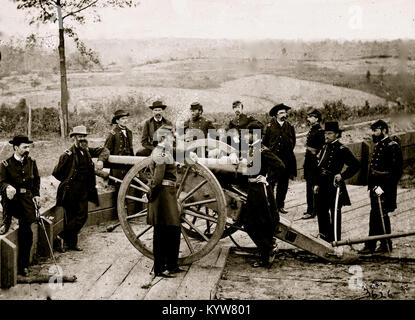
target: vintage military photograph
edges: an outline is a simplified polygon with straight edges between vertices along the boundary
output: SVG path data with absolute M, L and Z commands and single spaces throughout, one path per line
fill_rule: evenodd
M 159 312 L 164 316 L 252 315 L 250 301 L 311 300 L 413 300 L 415 296 L 415 8 L 414 0 L 137 0 L 0 0 L 0 300 L 170 300 Z M 233 301 L 234 305 L 212 305 L 203 309 L 175 306 L 176 300 Z

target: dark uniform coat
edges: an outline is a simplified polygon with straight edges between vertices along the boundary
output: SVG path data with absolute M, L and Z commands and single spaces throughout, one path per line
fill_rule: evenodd
M 337 230 L 338 240 L 341 240 L 341 210 L 342 206 L 347 206 L 351 204 L 344 180 L 348 179 L 355 175 L 359 170 L 360 164 L 349 149 L 337 140 L 327 144 L 326 143 L 318 155 L 317 171 L 313 185 L 318 185 L 319 189 L 316 199 L 316 208 L 318 219 L 320 233 L 325 240 L 330 242 L 334 240 L 334 215 L 335 201 L 337 188 L 334 185 L 334 176 L 341 173 L 342 179 L 340 183 L 339 198 L 337 215 Z M 348 167 L 343 171 L 345 165 Z
M 30 224 L 35 222 L 35 209 L 32 200 L 34 196 L 39 196 L 40 184 L 40 178 L 35 160 L 30 157 L 24 157 L 23 163 L 19 162 L 13 155 L 6 160 L 3 160 L 0 164 L 0 193 L 2 197 L 3 215 L 9 219 L 13 216 L 19 219 L 23 219 Z M 10 185 L 16 189 L 16 194 L 12 200 L 9 200 L 6 195 L 6 188 Z
M 317 155 L 325 143 L 324 131 L 319 123 L 317 123 L 311 127 L 307 135 L 306 140 L 306 150 L 303 168 L 304 170 L 304 178 L 307 180 L 311 178 L 314 174 L 317 168 Z
M 294 148 L 296 144 L 296 140 L 295 129 L 289 122 L 285 121 L 282 126 L 278 122 L 274 117 L 266 127 L 263 139 L 263 144 L 268 147 L 271 151 L 281 159 L 285 165 L 288 174 L 292 176 L 297 176 L 297 168 L 296 159 L 294 153 Z
M 368 188 L 370 191 L 370 197 L 371 207 L 369 223 L 369 236 L 379 235 L 387 233 L 391 233 L 391 227 L 390 220 L 388 213 L 394 211 L 397 207 L 397 186 L 403 171 L 403 164 L 401 148 L 397 142 L 387 137 L 377 143 L 374 150 L 369 167 L 368 180 Z M 392 249 L 392 243 L 391 239 L 384 239 L 380 241 L 382 249 L 387 249 L 387 243 Z M 365 247 L 371 250 L 375 250 L 377 241 L 367 241 Z M 374 191 L 375 187 L 381 187 L 384 192 L 379 198 Z M 383 223 L 382 223 L 379 199 L 382 207 Z
M 247 116 L 246 114 L 242 113 L 238 117 L 234 117 L 231 121 L 230 119 L 227 129 L 228 130 L 232 129 L 236 129 L 239 131 L 242 129 L 247 129 L 248 125 L 253 122 L 260 122 L 251 116 Z
M 208 137 L 208 130 L 211 129 L 215 129 L 214 125 L 213 125 L 212 121 L 209 120 L 202 116 L 200 116 L 197 120 L 189 119 L 185 121 L 183 126 L 185 134 L 190 136 L 191 138 L 192 129 L 197 129 L 202 131 L 205 139 Z M 195 135 L 192 139 L 201 138 Z
M 247 233 L 260 250 L 261 258 L 265 264 L 273 248 L 273 238 L 276 227 L 279 221 L 279 215 L 276 204 L 274 194 L 270 185 L 259 182 L 250 182 L 250 179 L 255 178 L 261 175 L 267 178 L 268 181 L 276 180 L 284 169 L 284 165 L 282 161 L 258 140 L 258 141 L 249 147 L 248 159 L 248 169 L 246 177 L 248 178 L 247 202 L 243 205 L 241 213 L 241 220 Z
M 10 225 L 12 216 L 16 217 L 19 221 L 18 238 L 19 249 L 18 256 L 18 269 L 21 271 L 28 267 L 30 262 L 30 253 L 33 241 L 33 233 L 30 225 L 36 221 L 36 210 L 33 201 L 33 197 L 39 196 L 40 184 L 40 178 L 35 160 L 28 156 L 23 158 L 23 162 L 18 161 L 14 155 L 0 163 L 0 189 L 2 200 L 4 222 L 7 230 Z M 16 189 L 16 194 L 12 200 L 7 199 L 6 188 L 10 185 Z
M 371 160 L 369 168 L 368 181 L 368 186 L 369 190 L 373 190 L 374 187 L 379 186 L 383 189 L 384 193 L 383 199 L 384 203 L 384 211 L 393 212 L 397 206 L 396 200 L 397 194 L 397 185 L 402 175 L 403 169 L 402 151 L 398 143 L 389 137 L 387 137 L 376 144 Z
M 147 219 L 147 223 L 151 225 L 159 225 L 157 224 L 165 225 L 180 226 L 179 212 L 177 204 L 176 189 L 174 186 L 166 186 L 161 184 L 164 179 L 172 182 L 176 182 L 176 178 L 177 170 L 173 156 L 170 152 L 161 147 L 157 146 L 153 151 L 151 156 L 152 160 L 153 178 L 150 185 L 149 202 Z
M 152 160 L 152 166 L 153 178 L 150 184 L 150 191 L 148 195 L 149 202 L 148 207 L 147 223 L 154 226 L 153 241 L 154 267 L 154 271 L 156 275 L 166 270 L 172 271 L 178 267 L 178 260 L 180 244 L 180 236 L 181 232 L 180 223 L 180 215 L 177 203 L 176 190 L 175 185 L 163 185 L 163 181 L 168 182 L 171 184 L 176 182 L 176 177 L 177 171 L 172 151 L 166 150 L 159 144 L 153 151 L 151 156 Z
M 227 130 L 229 131 L 233 129 L 237 130 L 238 135 L 240 140 L 242 139 L 242 135 L 241 130 L 249 128 L 248 127 L 248 125 L 254 123 L 259 127 L 263 128 L 263 124 L 252 116 L 246 116 L 248 115 L 242 113 L 238 117 L 234 117 L 229 123 L 226 129 Z M 247 141 L 246 144 L 242 144 L 242 140 L 237 144 L 234 143 L 236 142 L 231 140 L 233 139 L 229 136 L 228 135 L 227 144 L 231 145 L 241 152 L 240 153 L 239 156 L 243 158 L 244 158 L 248 157 L 246 156 L 247 150 L 242 150 L 245 145 L 246 147 Z
M 78 173 L 78 162 L 79 164 L 78 154 L 75 146 L 73 146 L 60 156 L 59 161 L 53 171 L 52 175 L 61 182 L 58 187 L 56 201 L 57 199 L 56 206 L 62 206 L 64 202 L 68 201 L 71 197 L 72 184 Z M 108 159 L 110 153 L 108 149 L 104 147 L 99 147 L 97 148 L 88 148 L 87 156 L 89 165 L 88 174 L 86 178 L 88 195 L 88 200 L 98 205 L 98 196 L 96 188 L 96 181 L 93 162 L 91 157 L 98 157 L 98 159 L 104 162 Z
M 124 134 L 122 129 L 117 125 L 109 134 L 106 139 L 104 147 L 108 149 L 111 155 L 117 155 L 132 156 L 134 155 L 133 151 L 132 132 L 127 127 Z M 130 166 L 120 165 L 111 165 L 110 175 L 111 175 L 122 180 L 127 172 Z
M 303 167 L 304 171 L 304 178 L 306 181 L 306 192 L 307 208 L 306 213 L 312 216 L 315 216 L 314 204 L 313 177 L 317 170 L 317 155 L 325 143 L 324 131 L 321 127 L 319 122 L 311 127 L 307 135 L 306 142 L 306 150 Z
M 156 121 L 153 117 L 145 121 L 143 128 L 142 133 L 141 143 L 144 148 L 152 151 L 155 147 L 157 145 L 157 141 L 153 141 L 154 135 L 155 132 L 162 126 L 167 125 L 172 126 L 172 123 L 170 121 L 163 117 L 160 121 Z

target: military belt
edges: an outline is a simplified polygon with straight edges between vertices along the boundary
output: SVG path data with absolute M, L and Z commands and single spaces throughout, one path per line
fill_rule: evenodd
M 24 194 L 29 191 L 30 190 L 28 190 L 25 188 L 19 188 L 18 191 L 19 193 Z
M 161 185 L 166 186 L 171 186 L 175 187 L 176 186 L 176 182 L 169 180 L 162 180 L 162 181 Z

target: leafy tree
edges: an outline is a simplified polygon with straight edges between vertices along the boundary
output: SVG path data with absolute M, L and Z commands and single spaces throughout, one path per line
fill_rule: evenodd
M 81 54 L 87 56 L 95 63 L 99 63 L 99 59 L 95 52 L 87 48 L 78 36 L 74 28 L 74 24 L 85 24 L 90 18 L 94 22 L 100 22 L 101 19 L 97 9 L 108 7 L 118 7 L 122 8 L 129 7 L 134 7 L 138 5 L 138 1 L 130 0 L 10 0 L 17 4 L 17 9 L 29 12 L 29 24 L 31 25 L 38 22 L 43 23 L 54 23 L 58 22 L 59 28 L 59 43 L 58 47 L 61 78 L 61 106 L 63 118 L 62 136 L 66 137 L 68 133 L 68 97 L 66 70 L 65 46 L 64 41 L 65 39 L 64 34 L 72 38 Z M 65 28 L 63 23 L 65 20 Z

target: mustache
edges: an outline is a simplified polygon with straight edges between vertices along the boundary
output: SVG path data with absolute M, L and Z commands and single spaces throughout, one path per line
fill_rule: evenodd
M 29 155 L 29 151 L 25 151 L 23 154 L 23 156 L 28 156 Z

